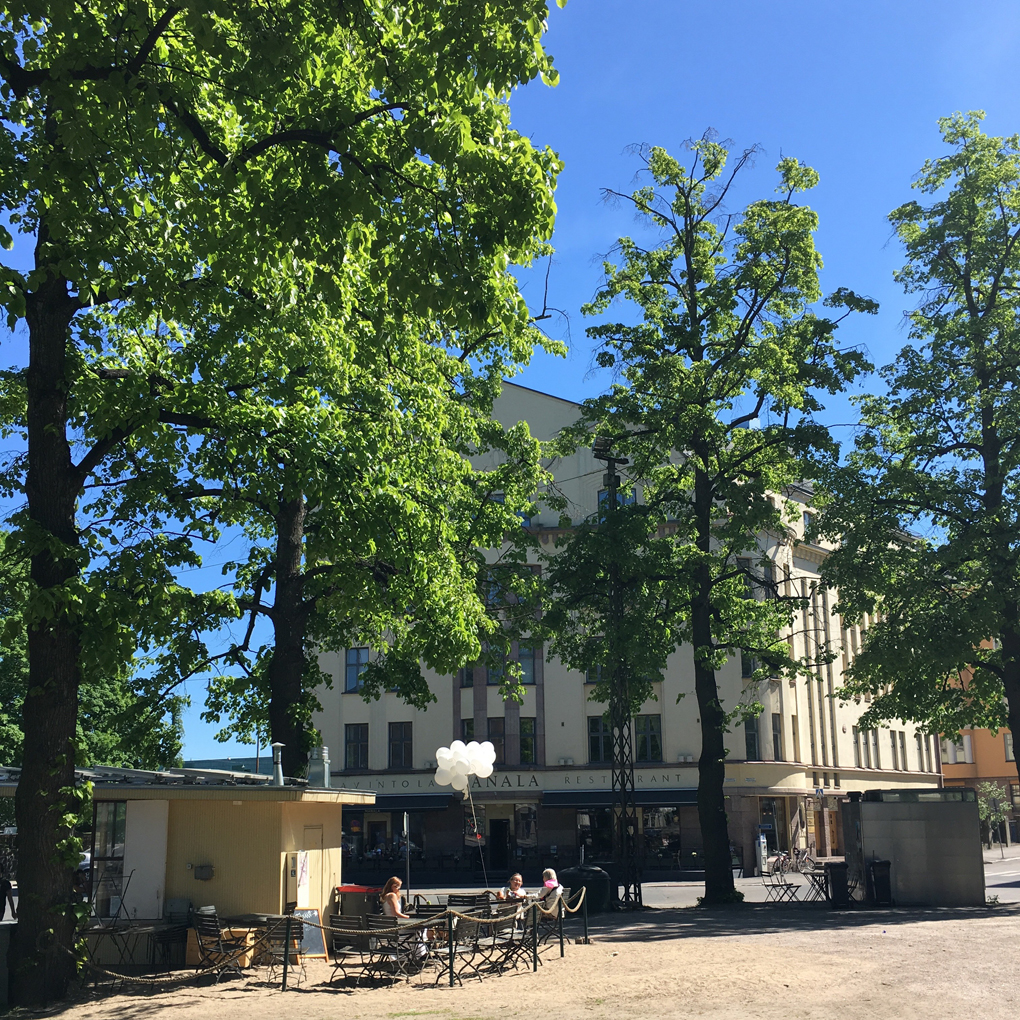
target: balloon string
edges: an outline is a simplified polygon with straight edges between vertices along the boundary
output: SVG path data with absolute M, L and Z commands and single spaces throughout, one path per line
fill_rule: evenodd
M 479 850 L 481 865 L 483 872 L 483 879 L 486 890 L 489 885 L 486 870 L 481 836 L 479 834 L 473 799 L 469 785 L 467 791 L 469 802 L 471 808 L 475 837 L 476 842 Z

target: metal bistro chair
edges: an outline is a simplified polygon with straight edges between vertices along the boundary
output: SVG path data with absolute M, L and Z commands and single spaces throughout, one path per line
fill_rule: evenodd
M 518 929 L 519 915 L 524 908 L 516 908 L 512 911 L 503 911 L 487 924 L 488 935 L 478 940 L 477 946 L 487 969 L 501 975 L 508 969 L 518 965 L 523 937 L 523 932 Z
M 797 899 L 800 887 L 788 881 L 786 877 L 780 870 L 766 870 L 762 875 L 762 881 L 766 891 L 767 901 L 783 902 L 788 900 L 792 901 Z
M 297 967 L 301 975 L 296 979 L 298 984 L 306 975 L 304 960 L 301 948 L 304 936 L 304 922 L 299 918 L 290 916 L 274 919 L 266 933 L 263 952 L 263 959 L 268 964 L 267 982 L 272 982 L 278 969 L 282 969 L 285 962 L 289 960 L 288 969 Z
M 424 954 L 421 941 L 422 929 L 401 930 L 398 918 L 379 915 L 370 915 L 366 918 L 369 934 L 369 958 L 362 972 L 362 977 L 393 978 L 407 979 L 424 965 Z
M 329 915 L 330 947 L 334 965 L 330 980 L 332 984 L 338 970 L 342 972 L 344 981 L 348 978 L 347 968 L 357 955 L 358 965 L 364 968 L 366 957 L 369 952 L 369 933 L 364 915 Z M 337 929 L 361 929 L 365 933 L 357 935 L 341 934 L 335 931 Z
M 447 908 L 465 912 L 491 911 L 491 900 L 489 891 L 484 891 L 480 893 L 466 894 L 449 894 L 447 901 Z
M 453 935 L 454 977 L 459 983 L 463 984 L 463 974 L 469 971 L 481 981 L 482 977 L 474 960 L 482 950 L 481 942 L 484 937 L 482 930 L 485 919 L 480 918 L 456 917 L 453 929 Z M 437 976 L 436 985 L 443 978 L 444 972 L 441 966 Z M 446 947 L 447 955 L 451 950 Z
M 538 916 L 539 938 L 540 945 L 553 940 L 558 940 L 559 934 L 559 918 L 560 902 L 561 898 L 564 905 L 568 902 L 572 893 L 572 889 L 564 888 L 558 897 L 548 897 L 540 903 L 542 910 L 553 912 L 549 915 L 540 911 Z
M 229 972 L 243 977 L 240 957 L 249 947 L 246 939 L 237 939 L 229 936 L 225 938 L 216 912 L 199 910 L 193 914 L 200 959 L 197 971 L 211 970 L 219 967 L 216 978 L 217 982 Z

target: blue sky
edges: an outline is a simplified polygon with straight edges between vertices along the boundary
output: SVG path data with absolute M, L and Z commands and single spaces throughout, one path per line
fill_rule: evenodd
M 590 350 L 578 310 L 600 281 L 598 259 L 619 235 L 636 231 L 632 213 L 600 203 L 600 188 L 629 190 L 638 164 L 625 148 L 637 142 L 660 145 L 680 156 L 684 140 L 712 128 L 740 150 L 757 143 L 763 150 L 731 209 L 771 192 L 780 155 L 791 155 L 819 170 L 822 182 L 806 200 L 821 216 L 817 244 L 825 263 L 823 288 L 846 286 L 881 302 L 881 315 L 849 321 L 840 331 L 843 342 L 864 344 L 875 364 L 885 364 L 907 340 L 902 314 L 913 302 L 891 279 L 903 258 L 885 217 L 913 194 L 909 185 L 925 159 L 943 152 L 936 121 L 957 110 L 984 109 L 989 134 L 1020 132 L 1020 4 L 991 2 L 953 3 L 942 0 L 767 2 L 760 0 L 569 0 L 565 9 L 551 11 L 547 44 L 562 77 L 555 90 L 536 83 L 518 91 L 512 102 L 514 127 L 558 151 L 566 164 L 558 188 L 557 252 L 550 279 L 550 304 L 570 311 L 571 354 L 566 361 L 539 355 L 518 382 L 577 400 L 606 386 L 605 374 L 590 374 Z M 830 404 L 832 424 L 855 420 L 846 400 Z M 541 280 L 528 281 L 528 300 L 541 305 Z M 550 331 L 566 338 L 556 323 Z
M 885 364 L 906 341 L 902 318 L 911 301 L 891 279 L 902 255 L 886 220 L 888 212 L 911 196 L 910 183 L 924 160 L 942 152 L 936 119 L 957 110 L 985 109 L 985 130 L 998 135 L 1020 131 L 1020 6 L 1014 2 L 927 0 L 788 1 L 768 0 L 570 0 L 565 9 L 552 9 L 546 42 L 560 72 L 560 85 L 551 89 L 536 82 L 518 91 L 512 101 L 514 127 L 560 153 L 566 165 L 560 179 L 549 302 L 569 312 L 569 326 L 553 321 L 549 332 L 572 343 L 566 360 L 538 354 L 518 382 L 574 400 L 599 392 L 608 382 L 604 374 L 592 372 L 580 305 L 591 297 L 599 281 L 599 258 L 619 235 L 636 230 L 632 214 L 600 202 L 601 188 L 629 189 L 638 164 L 625 149 L 634 143 L 660 144 L 680 156 L 683 141 L 712 127 L 739 150 L 757 143 L 763 150 L 730 208 L 772 192 L 774 167 L 781 155 L 792 155 L 818 169 L 822 181 L 809 200 L 821 217 L 817 243 L 825 262 L 824 289 L 846 286 L 877 299 L 882 307 L 878 317 L 862 317 L 842 328 L 844 342 L 863 344 L 876 364 Z M 247 748 L 213 741 L 214 727 L 200 722 L 202 685 L 188 685 L 195 703 L 186 715 L 186 757 L 253 753 Z M 826 419 L 847 440 L 854 411 L 843 399 L 831 402 Z M 540 307 L 545 267 L 523 277 L 529 302 Z M 19 356 L 23 336 L 7 347 L 6 364 Z

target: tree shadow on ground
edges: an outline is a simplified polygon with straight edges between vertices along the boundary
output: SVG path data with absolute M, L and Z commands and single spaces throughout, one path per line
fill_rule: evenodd
M 831 910 L 823 904 L 781 905 L 751 903 L 717 908 L 653 908 L 631 913 L 604 914 L 589 919 L 589 933 L 594 940 L 609 942 L 641 942 L 691 938 L 765 935 L 783 932 L 830 931 L 880 925 L 887 927 L 923 922 L 1001 919 L 1007 917 L 1020 918 L 1020 904 L 1008 904 L 991 907 L 941 908 L 855 908 L 848 910 Z M 580 934 L 579 924 L 572 923 L 563 930 L 572 939 Z

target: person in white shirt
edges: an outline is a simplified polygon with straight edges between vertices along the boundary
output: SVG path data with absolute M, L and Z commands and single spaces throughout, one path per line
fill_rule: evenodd
M 523 878 L 519 873 L 515 873 L 510 878 L 507 885 L 496 894 L 498 900 L 505 901 L 523 900 L 527 898 L 527 894 L 523 887 Z

